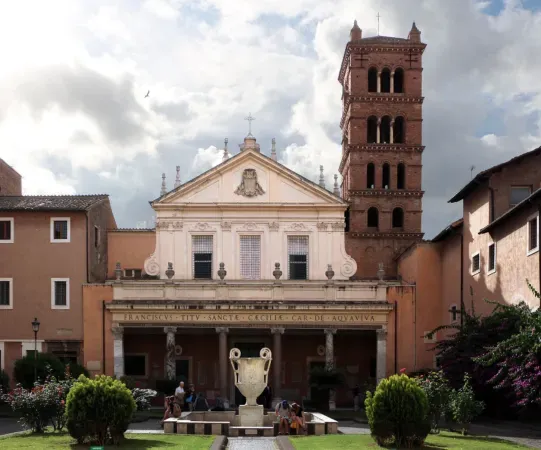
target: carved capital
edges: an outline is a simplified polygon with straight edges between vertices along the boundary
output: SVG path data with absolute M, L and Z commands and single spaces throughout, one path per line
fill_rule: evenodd
M 327 231 L 328 227 L 328 223 L 322 222 L 318 222 L 317 225 L 317 229 L 320 231 Z
M 386 326 L 382 326 L 382 327 L 376 330 L 377 338 L 379 341 L 380 339 L 382 340 L 386 339 L 387 335 L 387 328 Z
M 118 326 L 113 326 L 111 330 L 113 335 L 113 339 L 116 340 L 122 340 L 123 338 L 124 328 L 121 326 L 116 325 Z
M 229 328 L 225 327 L 218 327 L 215 329 L 217 333 L 221 334 L 222 333 L 227 333 L 229 332 Z
M 279 223 L 277 222 L 271 222 L 270 224 L 269 222 L 269 227 L 270 231 L 278 231 L 279 229 Z
M 271 328 L 271 334 L 280 334 L 280 335 L 284 334 L 285 330 L 285 328 L 277 327 L 279 328 Z
M 164 327 L 164 333 L 170 334 L 168 333 L 173 333 L 173 334 L 177 332 L 177 327 Z
M 229 222 L 225 221 L 221 223 L 221 226 L 222 230 L 227 231 L 231 231 L 232 226 L 231 222 Z
M 324 329 L 325 334 L 328 335 L 328 334 L 335 335 L 337 331 L 337 329 Z
M 343 231 L 345 227 L 345 222 L 333 222 L 331 225 L 333 231 Z

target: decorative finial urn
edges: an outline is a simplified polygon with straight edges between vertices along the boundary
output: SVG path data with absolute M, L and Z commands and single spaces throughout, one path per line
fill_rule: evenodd
M 217 272 L 218 275 L 221 281 L 222 279 L 222 282 L 227 274 L 227 272 L 225 269 L 225 265 L 222 261 L 220 264 L 219 262 L 219 269 Z
M 173 264 L 172 262 L 168 262 L 168 266 L 166 272 L 165 270 L 165 274 L 169 280 L 171 280 L 175 274 L 175 272 L 173 268 Z
M 282 275 L 283 272 L 282 271 L 280 268 L 280 263 L 276 262 L 275 265 L 275 270 L 273 271 L 273 275 L 277 281 L 278 280 L 279 280 Z
M 333 276 L 334 278 L 335 273 L 333 269 L 331 264 L 328 264 L 327 269 L 327 270 L 325 273 L 326 276 L 328 280 L 332 280 Z
M 117 281 L 120 281 L 122 273 L 121 265 L 120 262 L 117 262 L 115 268 L 115 276 Z

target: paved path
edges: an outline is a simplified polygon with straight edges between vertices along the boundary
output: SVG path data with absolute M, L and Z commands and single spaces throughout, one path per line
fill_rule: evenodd
M 260 437 L 256 438 L 248 437 L 239 437 L 235 438 L 228 438 L 228 444 L 227 449 L 232 450 L 274 450 L 278 449 L 275 438 L 270 438 Z
M 17 422 L 17 419 L 11 418 L 0 418 L 0 435 L 10 434 L 11 433 L 23 431 L 23 429 L 21 425 Z

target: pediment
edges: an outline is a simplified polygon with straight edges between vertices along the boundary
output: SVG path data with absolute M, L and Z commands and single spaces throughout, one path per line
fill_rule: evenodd
M 157 206 L 191 204 L 269 204 L 311 204 L 344 205 L 345 203 L 337 196 L 316 184 L 302 177 L 281 164 L 254 150 L 246 150 L 224 162 L 152 202 L 153 207 Z

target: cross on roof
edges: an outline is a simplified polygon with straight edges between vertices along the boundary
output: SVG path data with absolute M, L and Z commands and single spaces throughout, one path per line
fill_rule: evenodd
M 252 136 L 251 131 L 251 122 L 256 119 L 255 118 L 251 116 L 251 111 L 249 114 L 244 120 L 247 120 L 249 124 L 249 131 L 248 136 Z
M 377 31 L 378 29 L 377 33 L 379 37 L 380 34 L 380 17 L 381 17 L 378 11 L 376 18 L 377 16 Z

